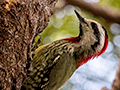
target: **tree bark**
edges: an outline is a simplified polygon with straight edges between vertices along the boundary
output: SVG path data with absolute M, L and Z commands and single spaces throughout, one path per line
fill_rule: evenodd
M 30 46 L 33 42 L 36 35 L 37 35 L 45 29 L 48 24 L 49 18 L 53 12 L 55 4 L 56 4 L 57 0 L 0 0 L 0 90 L 2 89 L 5 90 L 20 90 L 23 80 L 26 77 L 27 69 L 29 65 L 28 60 L 29 56 Z

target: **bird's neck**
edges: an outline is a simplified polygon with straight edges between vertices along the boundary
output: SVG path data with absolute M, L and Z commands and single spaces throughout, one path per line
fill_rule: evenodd
M 100 39 L 98 40 L 94 38 L 96 36 L 92 35 L 85 35 L 81 37 L 74 37 L 63 39 L 69 41 L 74 47 L 74 54 L 75 60 L 76 60 L 78 64 L 77 63 L 78 67 L 82 65 L 88 61 L 89 60 L 99 56 L 100 55 L 105 52 L 106 49 L 108 45 L 108 39 L 105 35 L 105 37 L 101 37 L 105 39 Z

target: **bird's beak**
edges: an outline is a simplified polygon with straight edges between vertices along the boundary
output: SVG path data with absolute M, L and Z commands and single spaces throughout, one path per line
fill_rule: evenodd
M 84 18 L 75 10 L 74 11 L 76 14 L 80 22 L 84 22 Z

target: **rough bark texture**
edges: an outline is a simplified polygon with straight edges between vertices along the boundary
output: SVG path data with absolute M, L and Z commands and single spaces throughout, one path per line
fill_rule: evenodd
M 58 0 L 0 0 L 0 90 L 2 89 L 5 90 L 19 90 L 21 87 L 23 80 L 26 76 L 27 70 L 28 65 L 29 65 L 28 61 L 30 48 L 32 44 L 34 41 L 35 36 L 37 35 L 44 30 L 44 29 L 48 24 L 49 18 L 53 12 L 54 7 L 57 1 Z M 90 12 L 97 16 L 100 16 L 107 20 L 111 22 L 115 22 L 120 24 L 120 16 L 119 12 L 117 13 L 113 13 L 112 11 L 114 10 L 108 11 L 108 9 L 101 8 L 100 6 L 94 4 L 94 5 L 84 2 L 82 1 L 84 0 L 65 0 L 69 3 L 67 4 L 71 4 L 80 7 L 80 8 Z M 120 90 L 120 63 L 117 72 L 116 79 L 115 79 L 111 90 Z M 107 88 L 103 88 L 103 90 L 108 90 Z
M 24 78 L 26 77 L 28 60 L 29 55 L 28 54 L 30 47 L 30 46 L 33 42 L 36 35 L 37 35 L 44 30 L 43 29 L 48 25 L 49 18 L 53 12 L 54 7 L 57 1 L 58 0 L 0 0 L 0 90 L 2 89 L 5 90 L 18 90 L 20 89 Z

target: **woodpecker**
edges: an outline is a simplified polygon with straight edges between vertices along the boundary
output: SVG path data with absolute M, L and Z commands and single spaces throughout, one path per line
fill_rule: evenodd
M 33 59 L 32 64 L 33 69 L 25 80 L 21 89 L 22 90 L 59 90 L 68 80 L 77 68 L 85 63 L 89 60 L 95 58 L 93 57 L 97 57 L 103 53 L 104 53 L 108 45 L 108 37 L 107 33 L 105 29 L 102 25 L 95 21 L 84 18 L 75 10 L 75 12 L 79 20 L 79 35 L 76 37 L 72 37 L 59 40 L 53 42 L 42 46 L 35 50 L 35 54 Z

